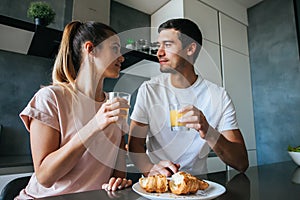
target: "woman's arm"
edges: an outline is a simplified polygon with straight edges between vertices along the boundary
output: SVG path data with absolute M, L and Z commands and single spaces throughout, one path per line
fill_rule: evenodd
M 60 147 L 60 132 L 50 127 L 35 119 L 32 119 L 30 126 L 30 137 L 32 156 L 34 165 L 34 169 L 39 183 L 46 187 L 50 187 L 59 179 L 68 173 L 77 163 L 85 151 L 86 149 L 83 143 L 81 138 L 77 134 L 67 143 L 64 146 Z M 85 134 L 84 132 L 88 130 L 95 130 L 94 126 L 93 121 L 90 121 L 85 127 L 80 130 L 81 134 Z M 92 135 L 92 133 L 87 133 L 88 135 Z
M 101 134 L 101 130 L 103 130 L 110 124 L 119 120 L 124 114 L 121 108 L 129 108 L 127 101 L 121 100 L 120 99 L 109 102 L 103 104 L 95 116 L 83 127 L 64 145 L 60 147 L 60 132 L 50 127 L 38 120 L 32 118 L 30 125 L 30 137 L 32 154 L 35 172 L 39 183 L 46 187 L 50 187 L 58 180 L 67 174 L 78 162 L 86 150 L 86 148 L 97 134 Z

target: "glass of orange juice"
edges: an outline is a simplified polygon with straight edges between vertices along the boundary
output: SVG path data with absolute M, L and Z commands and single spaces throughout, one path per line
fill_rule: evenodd
M 169 107 L 170 112 L 170 116 L 171 130 L 174 131 L 186 131 L 190 129 L 184 126 L 186 125 L 183 123 L 178 122 L 178 120 L 182 117 L 184 113 L 179 113 L 178 111 L 185 105 L 175 104 L 170 104 Z
M 120 97 L 118 98 L 123 98 L 127 100 L 129 105 L 130 105 L 130 102 L 131 94 L 124 92 L 109 92 L 108 95 L 108 100 L 110 101 L 115 98 Z M 126 109 L 127 112 L 125 113 L 127 113 L 125 117 L 124 115 L 125 123 L 127 123 L 128 119 L 128 117 L 129 109 Z

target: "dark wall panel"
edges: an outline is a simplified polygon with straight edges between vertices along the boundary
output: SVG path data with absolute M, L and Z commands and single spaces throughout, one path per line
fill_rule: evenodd
M 40 87 L 42 85 L 48 85 L 50 82 L 52 65 L 53 61 L 51 60 L 38 57 L 30 56 L 4 51 L 0 51 L 0 124 L 2 124 L 3 128 L 0 139 L 0 155 L 25 155 L 30 153 L 29 144 L 29 135 L 18 115 L 25 107 L 34 94 Z
M 111 0 L 110 20 L 110 24 L 120 35 L 121 43 L 124 47 L 128 39 L 131 39 L 135 41 L 141 39 L 145 39 L 149 41 L 150 41 L 150 34 L 151 20 L 151 16 L 147 14 L 119 3 L 112 1 Z
M 300 117 L 300 66 L 298 52 L 296 30 L 294 10 L 292 0 L 264 0 L 264 1 L 248 10 L 249 25 L 248 29 L 249 47 L 253 93 L 255 126 L 258 164 L 264 164 L 283 161 L 290 160 L 287 151 L 287 145 L 300 145 L 300 125 L 299 121 Z
M 145 27 L 150 27 L 151 25 L 151 16 L 145 13 L 139 11 L 130 7 L 124 5 L 117 2 L 111 1 L 110 20 L 110 24 L 117 32 L 121 32 L 136 28 Z

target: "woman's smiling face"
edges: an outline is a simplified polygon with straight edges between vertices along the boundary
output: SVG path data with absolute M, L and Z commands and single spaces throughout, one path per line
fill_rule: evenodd
M 95 63 L 97 67 L 101 71 L 99 72 L 104 73 L 100 75 L 106 78 L 118 78 L 120 73 L 121 68 L 121 64 L 124 60 L 124 58 L 121 54 L 120 49 L 121 49 L 120 40 L 118 36 L 117 35 L 113 35 L 104 41 L 99 45 L 95 48 Z

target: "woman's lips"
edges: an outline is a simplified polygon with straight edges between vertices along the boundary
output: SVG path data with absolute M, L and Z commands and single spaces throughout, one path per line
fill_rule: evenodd
M 121 63 L 116 63 L 115 66 L 119 68 L 121 68 Z

